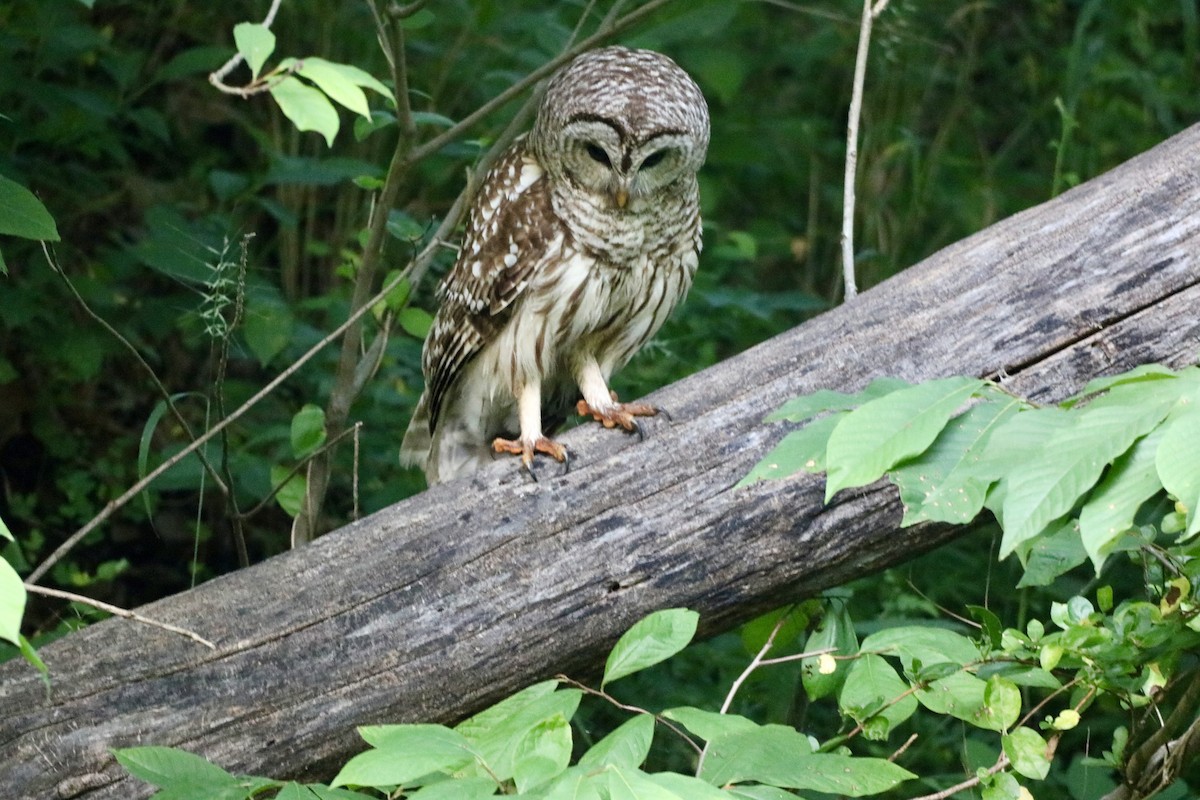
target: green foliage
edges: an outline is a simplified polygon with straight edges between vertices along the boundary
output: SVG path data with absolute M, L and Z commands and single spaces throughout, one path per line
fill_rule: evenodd
M 1006 779 L 995 768 L 978 776 L 984 797 L 1014 797 L 1015 775 L 1032 782 L 1048 779 L 1059 739 L 1111 697 L 1127 710 L 1178 702 L 1175 727 L 1165 726 L 1163 736 L 1177 736 L 1200 711 L 1200 699 L 1178 689 L 1196 681 L 1200 648 L 1195 489 L 1200 463 L 1192 456 L 1200 419 L 1200 366 L 1174 371 L 1158 364 L 1095 381 L 1057 406 L 1037 407 L 988 382 L 955 377 L 912 386 L 877 381 L 855 397 L 827 391 L 792 400 L 766 419 L 805 424 L 817 432 L 805 437 L 789 434 L 741 484 L 827 469 L 829 494 L 886 477 L 899 487 L 905 526 L 924 521 L 969 523 L 985 508 L 993 512 L 1002 531 L 999 555 L 1017 554 L 1024 567 L 1023 586 L 1050 585 L 1090 558 L 1096 576 L 1111 572 L 1118 552 L 1142 561 L 1145 571 L 1144 597 L 1118 598 L 1111 584 L 1096 586 L 1094 603 L 1080 593 L 1050 604 L 1046 619 L 1030 618 L 1024 626 L 1004 628 L 997 614 L 980 606 L 969 610 L 981 623 L 977 639 L 927 624 L 889 627 L 864 638 L 850 667 L 819 671 L 811 656 L 804 677 L 811 698 L 830 693 L 833 675 L 844 672 L 838 707 L 869 738 L 882 739 L 921 708 L 999 734 Z M 1151 750 L 1161 718 L 1156 711 L 1135 734 Z M 1067 706 L 1039 721 L 1034 714 L 1057 697 L 1068 699 Z M 808 645 L 833 646 L 833 636 L 818 628 Z M 1117 728 L 1112 752 L 1119 753 L 1129 731 Z M 1131 765 L 1117 754 L 1106 765 L 1123 770 Z M 1148 752 L 1132 768 L 1144 768 Z M 887 661 L 899 660 L 899 673 Z
M 531 800 L 568 798 L 686 800 L 744 797 L 795 797 L 783 789 L 800 789 L 857 797 L 880 794 L 915 776 L 910 772 L 883 759 L 820 752 L 809 737 L 788 726 L 758 724 L 746 718 L 685 707 L 670 709 L 660 715 L 638 712 L 581 754 L 572 767 L 573 736 L 570 723 L 585 692 L 562 687 L 559 679 L 533 685 L 452 728 L 427 724 L 368 726 L 358 730 L 371 749 L 351 758 L 327 787 L 305 787 L 319 797 L 481 798 L 514 793 Z M 164 790 L 158 796 L 181 800 L 218 797 L 241 800 L 278 787 L 282 798 L 285 785 L 265 778 L 235 776 L 187 752 L 154 746 L 115 751 L 119 761 L 131 774 Z M 692 639 L 699 616 L 683 608 L 653 613 L 625 633 L 611 651 L 605 682 L 635 673 L 677 654 Z M 702 749 L 677 726 L 670 729 L 700 751 L 695 776 L 643 770 L 651 749 L 656 722 L 674 721 L 706 743 Z M 347 786 L 372 793 L 321 794 L 326 791 L 342 791 Z

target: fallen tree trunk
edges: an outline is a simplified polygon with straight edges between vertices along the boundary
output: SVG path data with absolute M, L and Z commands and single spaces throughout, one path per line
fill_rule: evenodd
M 41 651 L 55 679 L 52 697 L 23 663 L 0 664 L 0 783 L 7 797 L 131 798 L 149 794 L 114 763 L 108 748 L 145 744 L 180 745 L 232 770 L 283 777 L 322 776 L 362 746 L 353 727 L 376 722 L 452 721 L 544 676 L 594 667 L 621 631 L 651 610 L 678 605 L 700 610 L 706 634 L 723 630 L 765 610 L 911 557 L 954 536 L 959 530 L 930 524 L 900 530 L 897 493 L 883 484 L 840 494 L 828 508 L 822 504 L 822 480 L 811 476 L 732 488 L 785 430 L 760 420 L 788 397 L 823 387 L 856 389 L 880 374 L 919 380 L 955 373 L 1002 376 L 1011 388 L 1037 400 L 1059 399 L 1092 378 L 1154 360 L 1178 366 L 1195 360 L 1200 331 L 1200 135 L 1199 125 L 1093 181 L 944 250 L 846 305 L 654 395 L 653 401 L 670 409 L 674 421 L 651 420 L 645 442 L 587 425 L 564 438 L 576 455 L 570 473 L 530 484 L 508 459 L 471 478 L 437 487 L 297 550 L 141 609 L 148 616 L 194 629 L 219 645 L 213 652 L 179 636 L 124 620 L 111 620 L 62 639 Z

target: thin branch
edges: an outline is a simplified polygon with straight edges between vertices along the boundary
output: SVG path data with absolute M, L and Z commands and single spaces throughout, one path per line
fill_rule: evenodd
M 136 361 L 147 374 L 174 417 L 189 439 L 194 439 L 194 435 L 186 420 L 174 402 L 170 393 L 162 383 L 154 370 L 144 358 L 135 346 L 100 315 L 91 308 L 62 268 L 53 258 L 47 242 L 42 241 L 43 252 L 50 267 L 63 281 L 72 295 L 83 310 L 108 333 L 130 352 Z M 216 482 L 219 489 L 227 497 L 230 493 L 228 486 L 222 479 L 215 468 L 203 453 L 197 453 L 202 464 Z
M 245 95 L 245 90 L 240 90 L 236 87 L 225 85 L 224 80 L 229 74 L 234 69 L 244 61 L 243 55 L 239 52 L 232 57 L 221 67 L 209 75 L 209 82 L 214 86 L 224 92 Z M 272 25 L 282 0 L 273 0 L 262 23 L 263 26 L 268 28 Z M 256 91 L 262 91 L 261 87 Z
M 27 582 L 23 585 L 28 592 L 45 596 L 81 603 L 120 617 L 155 627 L 184 636 L 211 649 L 216 649 L 215 644 L 191 631 L 177 626 L 148 618 L 133 611 L 114 606 L 104 602 L 73 593 L 40 586 Z
M 762 662 L 766 655 L 774 645 L 775 638 L 782 629 L 792 610 L 788 608 L 777 620 L 763 645 L 739 676 L 735 679 L 720 708 L 721 715 L 727 713 L 737 692 L 748 677 Z M 695 773 L 697 778 L 701 773 L 710 744 L 707 740 L 701 751 L 698 760 Z
M 623 703 L 619 701 L 611 695 L 601 690 L 595 689 L 559 673 L 556 679 L 573 686 L 588 694 L 602 698 L 617 708 L 629 712 L 651 716 L 655 721 L 662 724 L 675 733 L 693 748 L 697 753 L 702 755 L 702 751 L 699 745 L 689 735 L 667 718 L 643 708 Z
M 864 83 L 873 17 L 871 7 L 871 0 L 864 0 L 847 127 L 847 145 L 845 162 L 841 243 L 843 268 L 844 300 L 851 301 L 858 293 L 855 275 L 854 244 L 855 183 L 858 154 L 858 140 Z
M 29 583 L 35 583 L 85 536 L 108 519 L 166 471 L 170 469 L 241 417 L 275 390 L 329 344 L 336 340 L 352 325 L 368 312 L 375 303 L 381 301 L 407 277 L 407 270 L 385 285 L 374 298 L 354 312 L 339 326 L 316 343 L 306 352 L 229 415 L 176 454 L 165 461 L 108 504 L 94 517 L 74 533 L 37 567 L 27 579 Z

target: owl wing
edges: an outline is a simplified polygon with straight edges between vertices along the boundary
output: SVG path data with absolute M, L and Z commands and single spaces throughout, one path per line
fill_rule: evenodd
M 422 366 L 426 381 L 430 433 L 434 430 L 448 391 L 470 359 L 492 340 L 508 320 L 513 302 L 521 295 L 556 236 L 561 235 L 552 210 L 548 183 L 538 162 L 528 153 L 523 141 L 517 141 L 488 173 L 470 211 L 465 237 L 457 261 L 439 288 L 442 300 L 423 351 Z

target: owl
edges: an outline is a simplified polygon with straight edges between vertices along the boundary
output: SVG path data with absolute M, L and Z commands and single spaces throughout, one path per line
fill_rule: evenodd
M 691 287 L 702 245 L 697 173 L 705 158 L 709 137 L 709 109 L 695 81 L 669 58 L 656 52 L 614 46 L 583 53 L 556 73 L 548 83 L 531 131 L 514 143 L 487 174 L 468 217 L 466 233 L 457 260 L 439 288 L 441 303 L 423 348 L 424 390 L 400 448 L 402 464 L 423 467 L 430 485 L 474 471 L 500 453 L 517 455 L 529 475 L 537 453 L 566 463 L 567 448 L 549 437 L 573 409 L 610 427 L 640 433 L 637 418 L 657 413 L 653 405 L 619 402 L 608 381 L 654 334 Z

